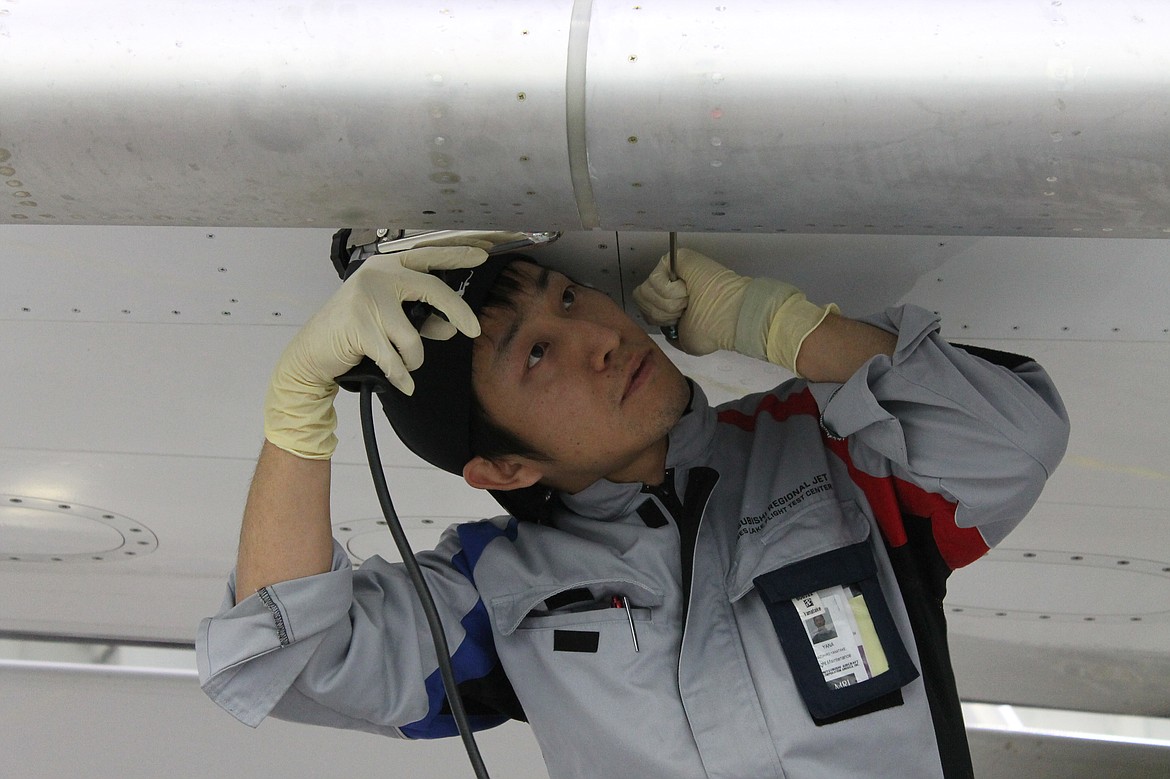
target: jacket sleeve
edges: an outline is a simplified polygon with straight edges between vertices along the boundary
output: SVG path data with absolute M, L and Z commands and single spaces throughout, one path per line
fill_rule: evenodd
M 829 437 L 847 439 L 847 455 L 859 481 L 878 480 L 889 486 L 901 513 L 952 524 L 955 532 L 935 527 L 934 539 L 956 547 L 941 549 L 951 569 L 967 563 L 1000 541 L 1029 511 L 1066 450 L 1069 427 L 1067 413 L 1057 391 L 1046 372 L 1029 358 L 949 344 L 940 337 L 937 317 L 915 306 L 904 306 L 864 320 L 899 336 L 894 356 L 875 356 L 845 384 L 811 384 L 822 413 L 822 424 Z M 899 545 L 899 530 L 896 519 L 888 518 L 881 526 L 893 545 Z M 979 533 L 975 543 L 963 540 L 965 528 Z
M 236 605 L 233 573 L 220 613 L 201 622 L 196 643 L 201 688 L 219 705 L 245 724 L 255 727 L 267 716 L 288 720 L 410 738 L 446 736 L 457 732 L 447 706 L 428 624 L 404 567 L 375 557 L 354 569 L 343 549 L 335 542 L 331 572 L 271 585 Z M 473 685 L 498 673 L 498 661 L 484 607 L 474 586 L 457 530 L 451 529 L 436 549 L 416 555 L 442 619 L 458 683 Z M 473 726 L 479 729 L 500 724 L 509 717 L 468 704 Z

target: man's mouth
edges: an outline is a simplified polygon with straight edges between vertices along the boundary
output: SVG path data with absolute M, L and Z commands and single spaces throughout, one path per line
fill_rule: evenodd
M 634 357 L 632 361 L 633 367 L 622 398 L 623 402 L 647 382 L 653 370 L 653 365 L 649 358 L 650 352 L 648 351 Z

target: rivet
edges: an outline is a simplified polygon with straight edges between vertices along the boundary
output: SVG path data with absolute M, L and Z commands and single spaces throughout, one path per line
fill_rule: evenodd
M 526 100 L 527 98 L 526 93 L 520 91 L 517 95 L 517 100 L 522 102 Z
M 638 137 L 632 135 L 627 138 L 627 142 L 631 144 L 635 144 L 638 143 Z
M 636 62 L 638 58 L 637 55 L 629 55 L 628 60 L 630 62 Z

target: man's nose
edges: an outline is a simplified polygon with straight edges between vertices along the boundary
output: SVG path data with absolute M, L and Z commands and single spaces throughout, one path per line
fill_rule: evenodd
M 578 332 L 585 346 L 586 356 L 591 369 L 597 371 L 603 371 L 611 367 L 614 356 L 620 344 L 620 335 L 615 329 L 596 323 L 580 321 L 574 324 L 580 328 Z

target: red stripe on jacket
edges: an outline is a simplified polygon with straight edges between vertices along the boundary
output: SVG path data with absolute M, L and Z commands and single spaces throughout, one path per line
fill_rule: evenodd
M 911 515 L 930 519 L 934 542 L 946 565 L 952 570 L 967 565 L 987 553 L 988 547 L 977 528 L 960 528 L 955 523 L 957 503 L 894 476 L 877 477 L 857 469 L 849 454 L 847 441 L 830 439 L 822 432 L 824 445 L 844 463 L 853 482 L 865 494 L 886 542 L 893 547 L 900 547 L 909 542 L 902 516 Z M 754 432 L 759 417 L 766 413 L 776 421 L 782 422 L 794 416 L 807 415 L 819 419 L 821 411 L 808 388 L 782 400 L 771 394 L 765 395 L 751 415 L 735 410 L 723 410 L 718 415 L 719 422 L 733 425 L 747 432 Z

